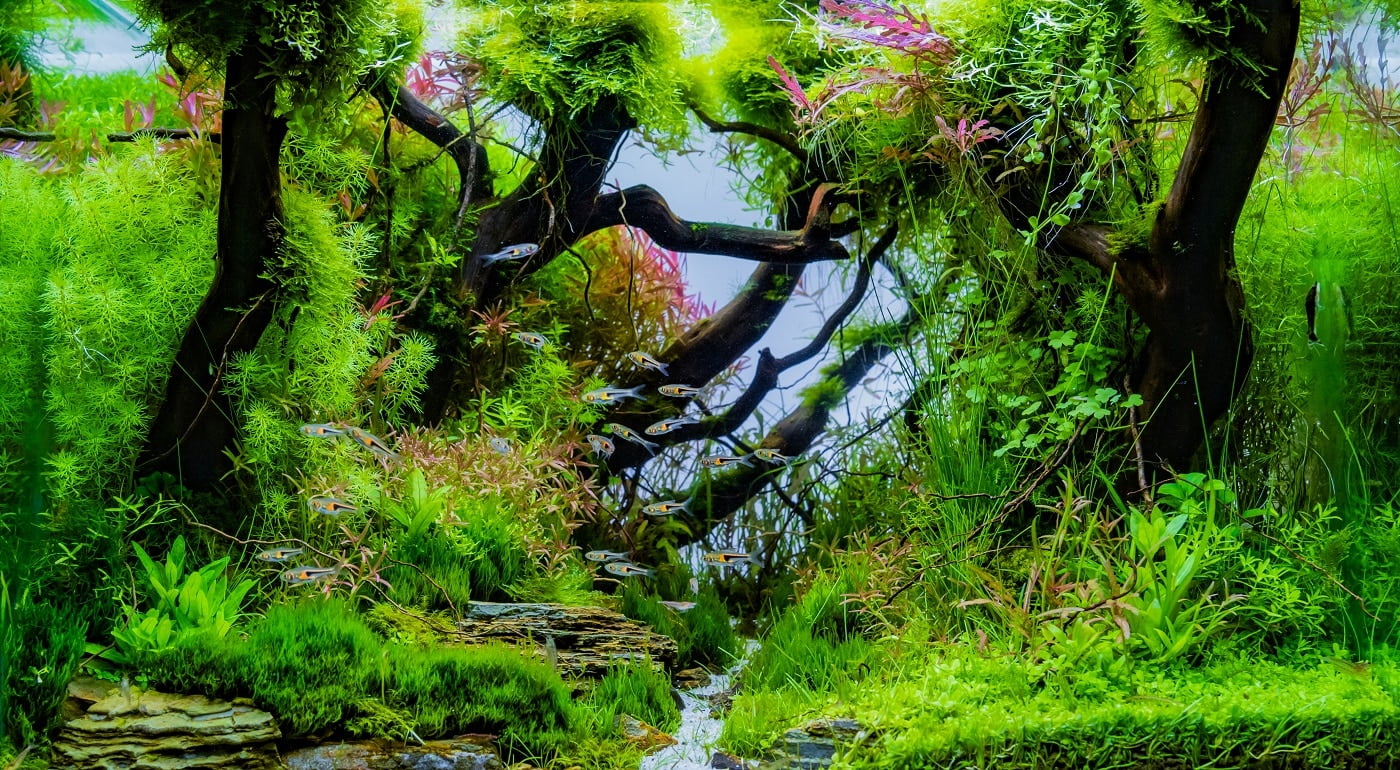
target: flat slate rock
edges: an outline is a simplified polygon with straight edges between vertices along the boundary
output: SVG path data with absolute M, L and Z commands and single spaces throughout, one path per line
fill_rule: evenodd
M 288 752 L 284 757 L 286 770 L 503 770 L 504 765 L 491 748 L 484 742 L 460 738 L 449 740 L 433 740 L 420 745 L 406 745 L 377 740 L 322 744 Z
M 458 627 L 458 640 L 470 643 L 502 642 L 533 647 L 537 655 L 544 659 L 547 639 L 554 639 L 559 669 L 566 677 L 601 678 L 611 666 L 633 662 L 646 662 L 665 670 L 673 670 L 677 657 L 677 646 L 672 638 L 652 632 L 650 627 L 607 608 L 543 603 L 507 603 L 473 602 Z
M 196 695 L 175 695 L 134 688 L 128 692 L 112 691 L 86 708 L 85 713 L 65 723 L 53 747 L 56 766 L 78 770 L 215 770 L 222 767 L 234 770 L 275 770 L 280 767 L 275 742 L 282 735 L 271 714 L 255 708 L 246 700 L 225 701 Z M 80 704 L 102 690 L 80 681 L 73 689 L 73 702 Z

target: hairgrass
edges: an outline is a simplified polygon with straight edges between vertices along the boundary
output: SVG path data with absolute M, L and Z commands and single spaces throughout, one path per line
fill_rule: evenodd
M 680 713 L 672 696 L 670 679 L 665 673 L 657 670 L 648 663 L 612 667 L 595 686 L 585 702 L 589 708 L 594 727 L 601 735 L 616 737 L 621 736 L 619 719 L 623 715 L 629 715 L 667 733 L 675 730 L 680 725 Z

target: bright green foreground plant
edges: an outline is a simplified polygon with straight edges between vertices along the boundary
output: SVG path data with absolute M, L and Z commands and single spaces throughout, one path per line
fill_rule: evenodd
M 184 537 L 176 537 L 164 564 L 157 564 L 139 544 L 133 543 L 133 548 L 145 571 L 145 576 L 156 600 L 156 604 L 139 615 L 134 607 L 125 607 L 125 623 L 111 632 L 117 649 L 104 654 L 107 658 L 122 664 L 134 663 L 144 654 L 169 648 L 182 636 L 207 633 L 217 637 L 225 636 L 240 616 L 244 599 L 255 583 L 248 578 L 231 587 L 225 574 L 231 557 L 222 557 L 189 574 L 185 574 L 186 547 Z
M 250 627 L 244 640 L 205 634 L 183 636 L 169 648 L 142 656 L 140 670 L 155 685 L 228 697 L 247 696 L 277 716 L 289 734 L 309 734 L 330 728 L 405 740 L 410 730 L 423 738 L 471 732 L 497 733 L 506 756 L 520 759 L 553 757 L 571 738 L 578 716 L 561 679 L 548 667 L 509 648 L 451 648 L 389 642 L 375 633 L 345 600 L 316 598 L 274 607 Z

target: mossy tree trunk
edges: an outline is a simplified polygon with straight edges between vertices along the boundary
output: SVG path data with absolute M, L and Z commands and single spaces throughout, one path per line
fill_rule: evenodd
M 1111 275 L 1117 288 L 1150 332 L 1134 361 L 1128 384 L 1145 402 L 1136 411 L 1138 464 L 1123 488 L 1141 493 L 1170 471 L 1189 468 L 1211 425 L 1228 410 L 1246 377 L 1254 352 L 1234 259 L 1233 245 L 1236 227 L 1273 128 L 1297 44 L 1300 8 L 1291 0 L 1247 0 L 1228 40 L 1236 55 L 1221 55 L 1208 65 L 1203 92 L 1181 162 L 1165 201 L 1157 210 L 1148 239 L 1117 251 L 1111 244 L 1112 229 L 1083 223 L 1064 228 L 1047 247 L 1089 261 Z
M 275 284 L 267 278 L 268 262 L 280 246 L 282 238 L 279 156 L 286 129 L 285 121 L 275 115 L 275 78 L 260 77 L 262 53 L 255 44 L 246 45 L 227 59 L 215 278 L 183 339 L 170 374 L 164 398 L 150 429 L 137 473 L 170 472 L 186 487 L 202 490 L 213 488 L 232 465 L 224 451 L 233 446 L 237 430 L 223 384 L 233 357 L 253 349 L 273 316 Z

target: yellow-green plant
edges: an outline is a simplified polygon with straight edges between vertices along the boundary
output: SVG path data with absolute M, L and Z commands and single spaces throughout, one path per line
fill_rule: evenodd
M 125 608 L 125 622 L 112 631 L 116 648 L 105 656 L 122 664 L 136 662 L 142 655 L 170 648 L 181 636 L 196 633 L 210 633 L 218 637 L 224 636 L 239 619 L 244 599 L 254 585 L 254 581 L 246 579 L 231 587 L 226 573 L 230 557 L 222 557 L 193 572 L 185 573 L 186 547 L 183 536 L 176 538 L 163 564 L 156 563 L 139 544 L 133 542 L 133 548 L 145 572 L 145 576 L 156 602 L 142 614 L 130 606 Z

